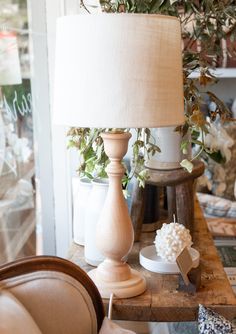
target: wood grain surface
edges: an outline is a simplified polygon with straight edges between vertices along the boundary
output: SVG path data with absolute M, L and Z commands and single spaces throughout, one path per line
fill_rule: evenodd
M 150 184 L 161 186 L 170 186 L 174 185 L 175 186 L 182 183 L 187 181 L 196 179 L 198 177 L 203 174 L 204 170 L 204 163 L 198 160 L 195 160 L 191 163 L 193 163 L 193 169 L 191 173 L 182 168 L 178 169 L 166 170 L 160 170 L 152 169 L 148 168 L 148 177 L 149 177 L 147 182 Z
M 153 273 L 141 267 L 139 263 L 139 250 L 144 247 L 153 243 L 155 233 L 143 233 L 140 242 L 135 243 L 128 259 L 129 264 L 134 268 L 140 271 L 145 277 L 147 281 L 147 288 L 146 292 L 137 297 L 126 299 L 115 300 L 113 307 L 113 318 L 123 320 L 150 321 L 163 321 L 167 322 L 178 321 L 196 321 L 199 303 L 212 308 L 229 319 L 236 317 L 236 299 L 227 278 L 213 242 L 213 240 L 207 228 L 206 222 L 203 216 L 198 203 L 195 201 L 195 217 L 193 235 L 194 247 L 199 250 L 201 258 L 201 267 L 202 273 L 200 290 L 194 294 L 177 291 L 178 285 L 178 275 L 166 275 Z M 93 268 L 85 263 L 83 255 L 83 247 L 73 244 L 68 255 L 69 259 L 87 271 Z M 104 300 L 106 311 L 108 306 L 108 301 Z

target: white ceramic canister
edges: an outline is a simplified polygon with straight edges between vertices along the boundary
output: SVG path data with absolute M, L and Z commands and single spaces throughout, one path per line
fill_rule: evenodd
M 72 182 L 74 183 L 72 184 L 73 190 L 73 234 L 74 242 L 80 245 L 84 245 L 85 241 L 85 215 L 87 210 L 89 210 L 89 206 L 88 204 L 90 193 L 92 189 L 92 185 L 91 181 L 87 178 L 84 178 L 80 179 L 75 177 Z
M 145 162 L 145 166 L 149 168 L 167 170 L 181 168 L 180 162 L 184 159 L 191 157 L 191 148 L 186 155 L 181 152 L 181 143 L 183 139 L 181 134 L 174 129 L 177 127 L 163 127 L 161 128 L 152 129 L 151 132 L 152 136 L 154 137 L 155 143 L 161 149 L 161 153 L 157 153 Z M 189 147 L 190 149 L 190 144 Z
M 84 253 L 86 262 L 91 265 L 96 266 L 101 263 L 104 259 L 104 257 L 97 248 L 96 243 L 96 233 L 97 223 L 99 219 L 102 208 L 103 208 L 108 189 L 109 182 L 108 179 L 97 179 L 92 181 L 92 189 L 89 197 L 88 204 L 89 209 L 86 213 L 85 222 L 85 248 Z

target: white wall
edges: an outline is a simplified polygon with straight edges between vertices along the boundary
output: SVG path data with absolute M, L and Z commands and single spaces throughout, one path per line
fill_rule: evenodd
M 226 102 L 230 101 L 228 100 L 236 98 L 236 78 L 223 78 L 225 79 L 220 79 L 217 84 L 214 85 L 214 87 L 212 87 L 212 91 L 220 98 Z

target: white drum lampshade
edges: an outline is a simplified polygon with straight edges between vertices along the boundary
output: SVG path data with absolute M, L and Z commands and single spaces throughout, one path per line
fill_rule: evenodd
M 116 128 L 133 128 L 175 126 L 184 122 L 182 63 L 180 23 L 176 18 L 167 16 L 139 14 L 99 14 L 95 15 L 82 15 L 61 17 L 58 21 L 57 32 L 54 110 L 54 118 L 56 123 L 77 127 Z M 104 298 L 109 298 L 111 291 L 118 298 L 131 297 L 142 293 L 145 289 L 145 281 L 141 274 L 131 268 L 123 260 L 132 248 L 133 240 L 133 230 L 126 203 L 122 194 L 121 181 L 124 171 L 121 161 L 127 150 L 130 134 L 126 132 L 121 133 L 117 131 L 102 134 L 105 150 L 111 162 L 107 168 L 109 179 L 109 191 L 98 223 L 97 236 L 97 244 L 102 253 L 107 258 L 97 268 L 89 273 Z
M 59 19 L 57 29 L 55 89 L 54 107 L 55 111 L 55 121 L 68 126 L 112 128 L 173 126 L 184 122 L 183 105 L 183 84 L 180 27 L 179 21 L 175 17 L 139 14 L 98 14 L 96 15 L 84 15 L 66 16 Z

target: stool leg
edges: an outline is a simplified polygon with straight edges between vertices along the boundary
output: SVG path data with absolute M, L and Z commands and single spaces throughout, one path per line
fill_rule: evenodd
M 176 206 L 177 212 L 178 222 L 183 224 L 184 226 L 190 230 L 191 234 L 192 234 L 193 229 L 194 215 L 194 208 L 193 187 L 193 181 L 191 180 L 184 183 L 180 184 L 176 186 Z
M 175 186 L 167 186 L 167 194 L 168 212 L 168 221 L 171 222 L 173 221 L 173 215 L 177 216 L 176 205 L 176 190 Z M 176 218 L 177 220 L 177 217 Z
M 139 187 L 138 182 L 134 182 L 132 193 L 131 213 L 130 214 L 133 225 L 134 231 L 134 241 L 139 241 L 140 239 L 141 234 L 144 215 L 145 206 L 146 202 L 145 189 L 141 187 Z

